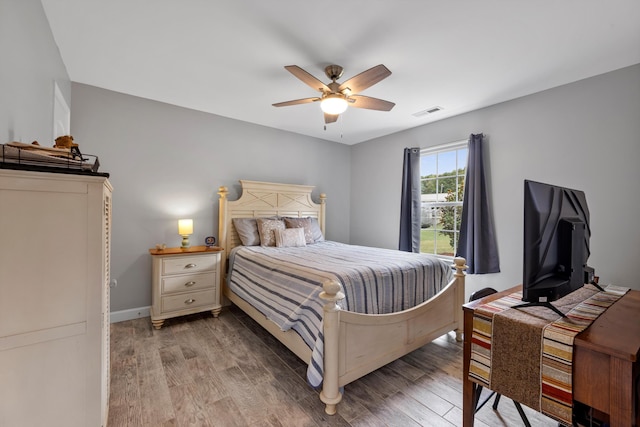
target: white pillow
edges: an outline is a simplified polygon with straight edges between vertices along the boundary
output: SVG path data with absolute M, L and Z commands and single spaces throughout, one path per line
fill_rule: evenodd
M 306 246 L 305 236 L 303 228 L 290 228 L 286 229 L 278 229 L 274 230 L 275 238 L 275 242 L 277 247 L 299 247 Z

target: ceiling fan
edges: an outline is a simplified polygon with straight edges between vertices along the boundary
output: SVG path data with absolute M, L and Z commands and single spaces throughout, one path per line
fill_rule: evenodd
M 296 65 L 285 66 L 284 68 L 313 89 L 322 93 L 319 97 L 305 98 L 272 104 L 272 106 L 279 107 L 309 103 L 319 101 L 324 114 L 325 123 L 332 123 L 336 121 L 341 113 L 345 111 L 349 105 L 353 107 L 383 111 L 390 111 L 396 104 L 391 102 L 357 94 L 392 74 L 384 65 L 380 64 L 361 73 L 340 84 L 336 81 L 343 75 L 343 67 L 336 65 L 325 66 L 325 73 L 332 82 L 326 85 L 312 75 Z

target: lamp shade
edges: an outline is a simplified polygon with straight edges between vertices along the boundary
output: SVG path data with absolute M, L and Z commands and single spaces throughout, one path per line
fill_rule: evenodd
M 333 115 L 337 115 L 343 113 L 347 109 L 348 103 L 343 95 L 335 94 L 331 94 L 323 98 L 320 104 L 322 111 L 327 114 Z
M 193 220 L 191 219 L 180 219 L 178 222 L 178 230 L 180 235 L 189 235 L 193 234 Z

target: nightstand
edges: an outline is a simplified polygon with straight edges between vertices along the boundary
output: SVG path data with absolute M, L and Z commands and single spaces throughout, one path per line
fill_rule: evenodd
M 223 249 L 218 247 L 195 246 L 184 249 L 178 248 L 152 249 L 148 250 L 152 257 L 152 296 L 151 319 L 154 327 L 159 330 L 166 319 L 211 310 L 214 317 L 218 317 L 221 310 L 220 295 L 220 263 Z

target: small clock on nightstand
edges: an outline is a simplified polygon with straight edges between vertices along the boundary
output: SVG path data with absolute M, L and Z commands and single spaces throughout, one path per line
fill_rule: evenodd
M 148 250 L 152 257 L 152 296 L 151 319 L 154 327 L 159 330 L 166 319 L 210 310 L 216 318 L 221 310 L 220 263 L 224 249 L 217 247 L 197 246 L 186 248 L 176 248 L 154 249 Z

